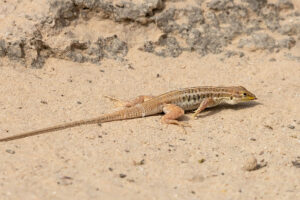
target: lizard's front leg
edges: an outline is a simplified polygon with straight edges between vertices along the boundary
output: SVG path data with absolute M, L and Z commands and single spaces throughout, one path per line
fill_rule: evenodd
M 172 104 L 167 104 L 163 107 L 163 111 L 165 114 L 161 119 L 162 123 L 169 124 L 174 124 L 180 126 L 184 131 L 186 134 L 186 129 L 185 131 L 184 127 L 190 127 L 190 125 L 189 124 L 185 122 L 181 122 L 177 120 L 180 117 L 184 115 L 184 110 L 180 107 L 176 105 Z
M 204 99 L 200 104 L 196 111 L 194 112 L 193 117 L 194 119 L 198 117 L 196 116 L 206 108 L 214 105 L 217 103 L 211 98 L 206 98 L 208 99 Z
M 149 100 L 150 99 L 151 99 L 155 96 L 147 95 L 141 95 L 136 98 L 128 101 L 124 101 L 110 96 L 103 96 L 111 100 L 112 101 L 117 103 L 117 106 L 127 107 L 131 107 Z

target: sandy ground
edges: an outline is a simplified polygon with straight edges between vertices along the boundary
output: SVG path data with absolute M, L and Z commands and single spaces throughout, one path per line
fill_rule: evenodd
M 185 136 L 177 126 L 165 126 L 160 123 L 160 116 L 117 122 L 106 123 L 101 126 L 93 125 L 79 127 L 0 144 L 1 153 L 0 164 L 0 199 L 65 199 L 71 196 L 75 199 L 199 199 L 298 199 L 300 194 L 300 171 L 291 163 L 300 157 L 300 105 L 300 73 L 299 62 L 289 60 L 282 53 L 270 55 L 266 53 L 258 54 L 249 54 L 249 59 L 219 61 L 220 56 L 209 56 L 202 58 L 192 54 L 185 54 L 176 59 L 153 57 L 146 53 L 131 51 L 129 56 L 133 64 L 134 70 L 126 68 L 117 62 L 107 60 L 100 66 L 81 64 L 52 59 L 40 70 L 22 68 L 3 65 L 0 69 L 1 73 L 0 99 L 1 137 L 74 120 L 90 118 L 114 110 L 113 105 L 102 96 L 109 95 L 127 99 L 142 94 L 158 94 L 177 88 L 201 85 L 243 85 L 256 94 L 259 102 L 249 105 L 225 106 L 208 110 L 197 120 L 188 120 L 192 127 Z M 249 172 L 242 169 L 245 159 L 251 155 L 255 156 L 259 162 L 267 162 L 267 166 L 257 170 Z M 300 45 L 291 51 L 299 56 Z M 269 58 L 275 58 L 276 62 L 270 62 Z M 296 126 L 292 130 L 289 125 Z M 191 115 L 187 114 L 186 121 Z M 204 159 L 203 163 L 198 161 Z
M 258 52 L 248 53 L 242 58 L 235 57 L 223 59 L 224 55 L 209 55 L 201 58 L 197 53 L 184 53 L 177 58 L 162 58 L 132 48 L 127 55 L 133 69 L 117 61 L 105 60 L 99 65 L 77 63 L 54 59 L 48 59 L 43 69 L 33 69 L 11 64 L 5 59 L 0 60 L 0 136 L 3 137 L 67 122 L 95 117 L 116 109 L 111 102 L 104 98 L 104 94 L 124 99 L 129 99 L 142 94 L 156 95 L 175 89 L 194 86 L 219 85 L 242 85 L 258 96 L 256 103 L 233 106 L 222 106 L 205 111 L 198 120 L 191 120 L 191 114 L 187 114 L 183 120 L 187 120 L 193 127 L 187 129 L 188 134 L 183 134 L 181 129 L 173 125 L 165 126 L 160 123 L 161 116 L 107 123 L 100 125 L 87 125 L 0 144 L 0 199 L 168 199 L 286 199 L 293 200 L 300 199 L 300 169 L 298 165 L 300 158 L 300 62 L 287 57 L 287 53 L 300 57 L 300 42 L 290 51 L 286 50 L 279 53 Z M 253 171 L 244 171 L 243 166 L 253 155 L 262 167 Z

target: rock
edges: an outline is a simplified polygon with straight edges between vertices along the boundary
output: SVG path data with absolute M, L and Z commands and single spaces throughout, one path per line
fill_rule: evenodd
M 33 59 L 32 58 L 31 67 L 35 68 L 39 68 L 38 69 L 43 67 L 45 63 L 45 58 L 41 57 L 37 57 Z
M 207 28 L 211 26 L 213 26 L 217 28 L 219 28 L 220 22 L 219 24 L 219 20 L 214 12 L 210 11 L 209 11 L 205 13 L 205 19 L 207 26 L 208 24 Z
M 292 165 L 297 168 L 300 168 L 300 159 L 299 156 L 296 160 L 292 161 Z
M 193 25 L 197 23 L 202 24 L 204 23 L 203 11 L 199 8 L 195 7 L 190 8 L 192 9 L 186 9 L 185 11 L 188 17 L 188 23 L 189 25 Z
M 156 55 L 164 57 L 177 57 L 182 53 L 182 49 L 176 39 L 177 38 L 171 37 L 170 37 L 166 34 L 162 34 L 164 35 L 161 35 L 158 41 L 154 43 L 148 41 L 144 43 L 144 47 L 139 49 L 148 52 L 152 52 Z M 160 51 L 156 51 L 156 47 L 163 47 L 165 48 L 160 48 Z
M 300 34 L 300 23 L 292 23 L 288 24 L 284 24 L 279 30 L 279 34 L 280 33 L 284 35 L 288 35 L 290 36 Z
M 158 28 L 160 29 L 165 33 L 169 33 L 179 29 L 179 25 L 174 21 L 175 11 L 175 9 L 173 8 L 169 8 L 171 9 L 166 10 L 156 17 L 155 18 L 155 23 L 156 23 Z
M 163 49 L 159 52 L 157 52 L 157 55 L 167 57 L 178 57 L 182 52 L 182 50 L 177 41 L 176 38 L 172 37 L 168 37 L 167 35 L 162 35 L 159 39 L 157 44 L 160 46 L 165 47 L 167 48 Z
M 279 12 L 277 6 L 273 4 L 267 4 L 267 5 L 263 7 L 260 11 L 259 16 L 261 16 L 264 21 L 264 22 L 268 29 L 272 30 L 270 31 L 274 31 L 276 30 L 280 27 L 279 20 Z
M 237 56 L 241 58 L 242 57 L 245 55 L 243 52 L 232 51 L 229 51 L 225 52 L 225 57 L 228 58 L 229 58 L 233 56 Z
M 128 175 L 122 173 L 120 174 L 119 175 L 120 178 L 124 178 Z
M 243 1 L 247 3 L 248 3 L 248 5 L 253 11 L 258 12 L 259 12 L 261 8 L 265 6 L 267 4 L 267 0 L 241 0 Z
M 15 41 L 11 43 L 8 43 L 6 51 L 6 54 L 10 59 L 17 60 L 21 58 L 24 58 L 25 55 L 24 50 L 25 42 L 23 41 Z
M 155 46 L 154 48 L 154 43 L 151 41 L 146 41 L 141 49 L 140 47 L 139 50 L 140 50 L 151 53 L 154 52 Z
M 71 30 L 70 24 L 74 30 L 79 26 L 83 26 L 93 17 L 102 22 L 106 20 L 113 24 L 132 27 L 136 30 L 145 31 L 145 38 L 150 38 L 147 31 L 143 30 L 148 24 L 160 30 L 164 34 L 156 41 L 145 40 L 136 45 L 141 46 L 140 50 L 162 57 L 177 57 L 184 51 L 193 51 L 202 56 L 209 54 L 217 54 L 223 52 L 229 52 L 227 48 L 236 38 L 241 38 L 237 46 L 251 51 L 262 50 L 272 51 L 284 48 L 292 49 L 300 37 L 300 26 L 299 19 L 300 13 L 296 11 L 292 12 L 294 6 L 290 0 L 279 0 L 275 3 L 269 3 L 265 0 L 242 0 L 238 1 L 230 0 L 198 0 L 194 4 L 187 2 L 180 7 L 173 6 L 173 2 L 169 1 L 155 0 L 132 1 L 92 0 L 61 0 L 45 1 L 33 0 L 31 1 L 21 1 L 8 11 L 6 7 L 2 8 L 1 16 L 6 19 L 6 23 L 1 26 L 0 37 L 0 57 L 7 57 L 11 60 L 20 62 L 35 68 L 41 68 L 48 58 L 52 57 L 81 63 L 88 62 L 99 64 L 103 58 L 113 59 L 123 62 L 128 52 L 133 45 L 121 40 L 116 36 L 99 35 L 94 37 L 85 37 L 85 33 Z M 272 37 L 273 33 L 284 35 L 293 36 L 279 40 Z M 34 10 L 25 9 L 23 13 L 18 13 L 20 6 L 32 7 Z M 234 55 L 230 53 L 224 56 L 230 57 Z M 267 35 L 266 29 L 271 33 Z
M 75 40 L 71 42 L 70 46 L 67 47 L 65 52 L 65 56 L 69 58 L 73 61 L 82 63 L 88 60 L 88 58 L 86 58 L 85 51 L 89 48 L 90 44 L 89 42 L 81 42 L 77 40 Z M 62 55 L 63 57 L 63 54 Z
M 0 57 L 4 57 L 6 54 L 6 47 L 5 40 L 1 39 L 0 42 Z
M 50 6 L 49 11 L 50 9 L 52 14 L 53 12 L 53 16 L 50 17 L 52 17 L 56 27 L 58 28 L 70 25 L 71 21 L 75 20 L 79 15 L 79 8 L 71 1 L 73 0 L 64 0 L 66 1 L 58 0 L 53 0 L 55 1 L 50 1 Z
M 6 149 L 5 151 L 10 154 L 15 154 L 15 151 L 11 149 Z
M 290 49 L 295 46 L 296 42 L 296 40 L 292 37 L 288 37 L 288 38 L 280 40 L 279 42 L 278 40 L 278 44 L 279 48 L 285 48 Z
M 75 62 L 79 62 L 81 63 L 86 62 L 99 63 L 101 59 L 106 58 L 113 59 L 121 61 L 123 61 L 128 52 L 128 48 L 126 43 L 120 40 L 119 39 L 117 35 L 112 36 L 104 38 L 103 37 L 99 37 L 97 41 L 84 41 L 72 40 L 70 44 L 60 53 L 60 57 L 62 58 L 66 57 Z
M 162 9 L 164 3 L 160 0 L 145 0 L 143 3 L 139 4 L 134 4 L 136 3 L 122 1 L 116 5 L 114 10 L 115 14 L 114 17 L 116 21 L 131 20 L 135 21 L 139 21 L 139 19 L 146 17 L 153 16 L 154 12 L 154 10 L 158 10 Z
M 287 126 L 287 127 L 291 129 L 295 129 L 295 126 L 290 124 Z
M 256 170 L 258 166 L 257 161 L 257 159 L 253 156 L 249 156 L 245 159 L 242 169 L 246 171 L 251 171 Z
M 300 62 L 300 56 L 295 56 L 290 53 L 285 53 L 285 58 L 286 56 L 289 60 L 293 60 L 299 62 Z
M 290 0 L 278 0 L 277 7 L 281 10 L 289 10 L 294 9 L 294 6 Z
M 123 57 L 127 55 L 128 51 L 128 47 L 126 43 L 120 40 L 117 36 L 118 35 L 113 35 L 115 36 L 104 38 L 100 37 L 97 42 L 97 43 L 99 46 L 100 51 L 103 52 L 104 56 L 108 58 L 111 58 L 117 60 L 123 60 Z
M 273 50 L 276 46 L 274 38 L 265 33 L 254 33 L 251 38 L 241 39 L 239 42 L 239 43 L 238 47 L 241 48 L 247 49 L 251 51 L 262 50 L 266 50 L 273 51 Z
M 209 8 L 217 11 L 224 10 L 228 8 L 233 6 L 233 0 L 211 0 L 207 5 Z

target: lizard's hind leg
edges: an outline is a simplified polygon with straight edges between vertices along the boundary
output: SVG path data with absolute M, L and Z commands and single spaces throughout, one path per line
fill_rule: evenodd
M 128 101 L 124 101 L 116 98 L 115 97 L 107 96 L 103 96 L 109 99 L 114 102 L 116 106 L 127 107 L 131 107 L 149 100 L 150 99 L 151 99 L 155 96 L 145 95 L 141 95 L 134 99 Z
M 190 127 L 190 126 L 187 122 L 183 122 L 176 120 L 179 118 L 184 115 L 184 110 L 180 107 L 176 105 L 172 104 L 167 104 L 163 107 L 163 111 L 165 114 L 161 119 L 162 123 L 169 124 L 174 124 L 180 126 L 184 131 L 186 134 L 186 131 L 184 127 Z

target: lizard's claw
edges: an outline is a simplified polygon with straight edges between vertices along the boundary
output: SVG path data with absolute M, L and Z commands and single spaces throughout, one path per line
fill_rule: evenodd
M 192 116 L 192 117 L 195 121 L 198 117 L 198 113 L 194 113 Z
M 183 130 L 184 134 L 187 134 L 187 132 L 185 128 L 186 127 L 191 127 L 191 125 L 187 122 L 178 121 L 173 124 L 177 125 Z
M 164 121 L 162 122 L 168 125 L 171 124 L 178 125 L 181 129 L 182 127 L 182 129 L 186 135 L 187 133 L 187 132 L 185 128 L 186 127 L 191 127 L 191 125 L 189 123 L 175 120 L 167 120 L 169 121 Z

